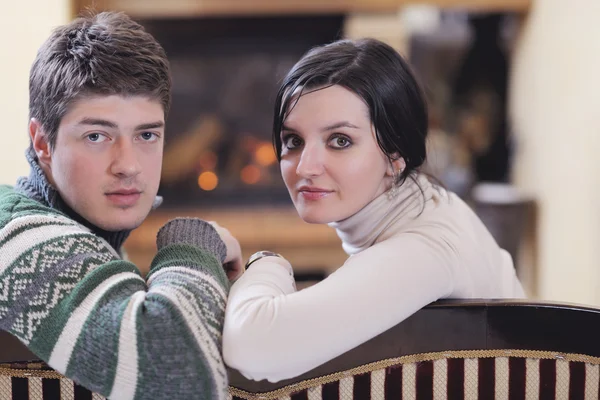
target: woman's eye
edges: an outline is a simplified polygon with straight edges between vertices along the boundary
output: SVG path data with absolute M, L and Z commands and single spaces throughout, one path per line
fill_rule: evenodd
M 330 144 L 332 147 L 337 148 L 345 148 L 350 146 L 351 145 L 351 141 L 347 137 L 343 136 L 336 136 L 331 139 Z
M 92 142 L 96 143 L 103 142 L 107 139 L 106 136 L 103 135 L 99 133 L 92 133 L 86 136 L 89 141 Z
M 294 135 L 290 135 L 290 136 L 284 138 L 283 142 L 284 146 L 288 149 L 293 149 L 298 147 L 302 145 L 302 141 L 299 137 Z

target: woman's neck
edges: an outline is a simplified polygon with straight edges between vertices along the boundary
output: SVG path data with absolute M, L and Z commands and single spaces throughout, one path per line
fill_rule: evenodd
M 355 214 L 341 221 L 330 223 L 329 226 L 335 228 L 342 242 L 343 248 L 348 255 L 355 254 L 371 246 L 379 241 L 386 239 L 389 235 L 389 228 L 393 225 L 396 231 L 419 215 L 425 207 L 425 202 L 432 198 L 432 186 L 425 176 L 419 174 L 415 174 L 408 177 L 395 193 L 388 191 L 377 197 Z

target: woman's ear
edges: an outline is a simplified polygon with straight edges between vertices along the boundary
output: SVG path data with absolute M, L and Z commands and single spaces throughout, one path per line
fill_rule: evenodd
M 406 167 L 406 163 L 403 157 L 402 157 L 397 153 L 393 153 L 389 158 L 390 162 L 386 174 L 388 176 L 395 177 L 400 175 Z
M 51 148 L 48 139 L 40 122 L 36 119 L 32 118 L 29 123 L 29 132 L 31 140 L 32 146 L 41 164 L 49 166 L 51 162 Z

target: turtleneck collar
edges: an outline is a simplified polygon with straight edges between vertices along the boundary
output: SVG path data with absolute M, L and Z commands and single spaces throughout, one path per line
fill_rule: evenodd
M 26 152 L 26 157 L 31 167 L 30 173 L 29 177 L 22 177 L 18 179 L 15 188 L 16 191 L 26 196 L 58 211 L 66 215 L 77 222 L 87 227 L 94 233 L 106 240 L 117 252 L 120 252 L 122 245 L 129 235 L 132 230 L 112 231 L 106 231 L 92 224 L 77 213 L 65 203 L 58 192 L 48 181 L 43 171 L 38 163 L 36 154 L 30 146 Z
M 377 197 L 355 214 L 341 221 L 327 224 L 336 229 L 338 235 L 342 241 L 342 245 L 345 252 L 350 255 L 356 254 L 378 242 L 386 239 L 420 214 L 426 206 L 425 202 L 431 200 L 434 195 L 432 185 L 424 175 L 410 175 L 394 195 L 390 195 L 389 191 Z

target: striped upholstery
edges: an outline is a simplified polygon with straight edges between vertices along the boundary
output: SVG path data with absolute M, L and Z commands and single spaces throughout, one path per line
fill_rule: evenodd
M 100 400 L 104 398 L 76 384 L 71 380 L 64 377 L 54 371 L 41 362 L 25 362 L 21 363 L 0 364 L 0 400 Z
M 376 400 L 420 400 L 493 399 L 497 400 L 560 399 L 572 399 L 591 400 L 600 398 L 600 359 L 586 356 L 535 351 L 488 350 L 484 351 L 464 351 L 422 354 L 381 361 L 342 372 L 293 384 L 272 392 L 260 393 L 250 393 L 230 387 L 230 399 L 333 400 L 371 399 Z M 0 400 L 99 400 L 103 398 L 61 376 L 38 361 L 27 363 L 0 364 Z
M 391 329 L 299 377 L 276 383 L 246 380 L 238 371 L 229 370 L 231 400 L 244 399 L 328 400 L 333 399 L 416 399 L 473 399 L 492 400 L 567 399 L 582 400 L 599 399 L 600 331 L 600 309 L 587 306 L 517 300 L 443 300 L 427 306 Z M 39 362 L 14 363 L 13 360 L 30 360 L 38 358 L 11 335 L 0 331 L 0 400 L 28 400 L 101 399 Z
M 491 399 L 499 400 L 566 399 L 596 400 L 600 398 L 599 385 L 600 377 L 599 370 L 600 358 L 579 355 L 525 350 L 487 350 L 483 351 L 460 351 L 412 355 L 378 362 L 330 375 L 292 384 L 271 392 L 251 393 L 230 387 L 230 400 L 248 399 L 267 400 L 273 399 L 290 400 L 352 400 L 356 399 L 397 400 L 419 400 L 432 399 L 436 400 Z
M 536 351 L 511 350 L 461 351 L 413 355 L 378 362 L 330 375 L 296 383 L 271 392 L 263 393 L 250 393 L 230 387 L 230 399 L 327 400 L 348 400 L 359 399 L 388 400 L 430 399 L 437 400 L 478 399 L 512 400 L 545 399 L 572 399 L 591 400 L 600 398 L 600 359 L 587 356 Z M 99 400 L 103 398 L 61 376 L 40 362 L 0 364 L 0 400 Z

